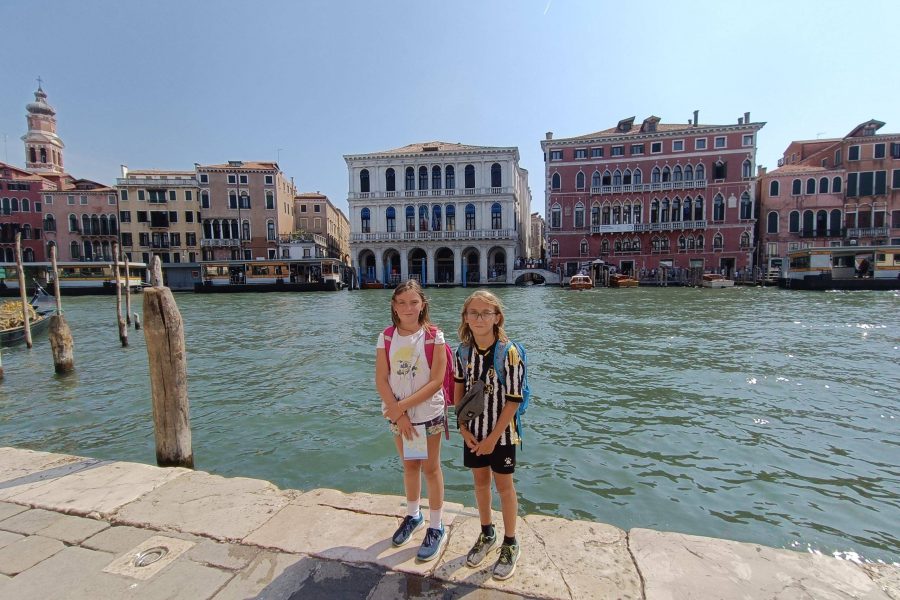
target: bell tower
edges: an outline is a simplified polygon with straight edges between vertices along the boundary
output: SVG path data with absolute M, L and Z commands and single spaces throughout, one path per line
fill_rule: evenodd
M 26 105 L 28 130 L 26 135 L 21 138 L 25 144 L 25 168 L 39 174 L 64 174 L 63 153 L 64 144 L 56 132 L 56 123 L 55 110 L 46 102 L 47 94 L 42 90 L 40 77 L 38 90 L 34 92 L 35 100 Z

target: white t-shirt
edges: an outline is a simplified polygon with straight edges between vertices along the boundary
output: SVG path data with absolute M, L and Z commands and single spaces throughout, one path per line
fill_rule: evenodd
M 391 342 L 389 362 L 389 384 L 396 398 L 402 400 L 410 396 L 429 382 L 431 377 L 430 369 L 425 351 L 426 332 L 424 328 L 409 336 L 400 335 L 395 327 Z M 440 387 L 431 398 L 409 409 L 407 414 L 413 424 L 425 423 L 444 414 L 444 400 L 443 391 Z M 434 340 L 435 352 L 444 351 L 437 346 L 445 343 L 443 331 L 438 329 Z M 376 348 L 385 348 L 383 331 L 378 337 Z M 382 400 L 382 412 L 386 415 L 386 406 Z

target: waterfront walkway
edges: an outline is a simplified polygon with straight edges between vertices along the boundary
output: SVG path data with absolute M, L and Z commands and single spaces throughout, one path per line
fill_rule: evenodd
M 724 599 L 847 599 L 900 600 L 900 566 L 862 565 L 836 559 L 743 543 L 641 529 L 623 530 L 600 523 L 531 515 L 520 518 L 519 537 L 523 550 L 516 574 L 505 583 L 492 580 L 488 561 L 479 570 L 465 567 L 465 554 L 479 530 L 476 510 L 449 503 L 444 511 L 450 538 L 441 557 L 424 565 L 414 561 L 421 530 L 409 546 L 395 550 L 388 541 L 405 509 L 402 497 L 344 493 L 326 488 L 311 491 L 281 490 L 265 480 L 219 477 L 202 472 L 0 447 L 0 599 L 109 599 L 370 598 L 541 598 Z M 137 555 L 144 557 L 145 567 L 133 564 Z

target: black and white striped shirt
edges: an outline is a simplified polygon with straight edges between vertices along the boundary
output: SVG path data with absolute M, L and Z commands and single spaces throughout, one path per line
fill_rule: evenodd
M 478 442 L 482 441 L 491 433 L 495 426 L 506 402 L 522 403 L 522 389 L 525 373 L 525 366 L 513 346 L 507 353 L 504 369 L 505 388 L 501 389 L 499 378 L 494 370 L 494 350 L 498 345 L 495 344 L 483 350 L 473 345 L 471 349 L 468 364 L 463 364 L 459 355 L 456 356 L 455 382 L 463 383 L 466 391 L 478 379 L 485 380 L 485 406 L 483 414 L 469 422 L 468 428 Z M 498 445 L 511 445 L 515 443 L 512 434 L 515 424 L 514 419 L 498 441 Z

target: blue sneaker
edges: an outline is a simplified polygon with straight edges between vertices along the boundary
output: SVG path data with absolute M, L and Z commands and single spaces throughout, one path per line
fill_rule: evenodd
M 432 528 L 427 529 L 425 537 L 417 554 L 417 559 L 424 562 L 430 561 L 436 558 L 439 554 L 447 539 L 443 525 L 441 525 L 440 529 Z
M 406 516 L 392 537 L 392 543 L 394 547 L 399 547 L 405 545 L 409 540 L 413 533 L 421 527 L 424 523 L 424 518 L 420 511 L 417 517 Z

